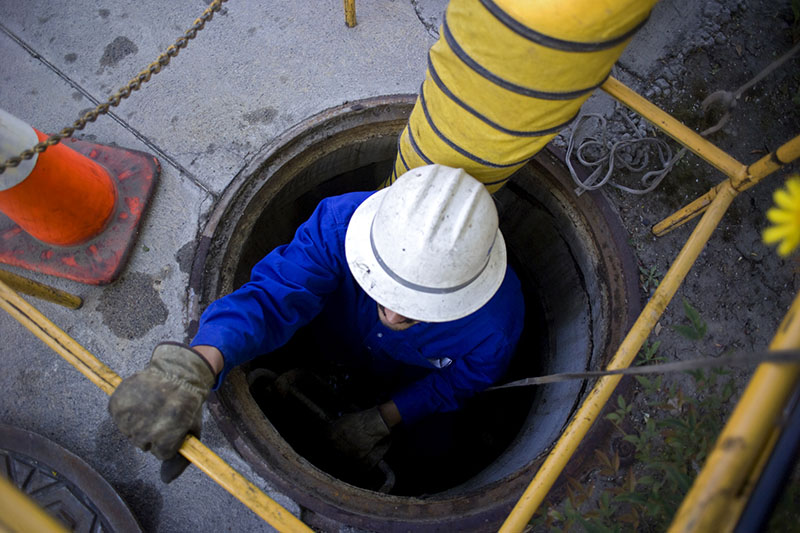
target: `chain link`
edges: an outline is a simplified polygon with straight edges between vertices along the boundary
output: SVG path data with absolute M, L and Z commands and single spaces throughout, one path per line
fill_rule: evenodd
M 139 73 L 105 102 L 98 105 L 93 109 L 87 112 L 72 124 L 64 129 L 16 156 L 11 158 L 0 164 L 0 175 L 8 168 L 17 167 L 22 161 L 31 159 L 35 155 L 43 152 L 49 147 L 59 143 L 63 139 L 72 135 L 75 131 L 83 129 L 89 122 L 93 122 L 101 115 L 108 113 L 111 107 L 116 107 L 133 92 L 137 90 L 170 63 L 171 59 L 179 54 L 180 49 L 186 48 L 189 41 L 195 38 L 198 31 L 202 30 L 207 22 L 212 20 L 214 13 L 219 12 L 225 0 L 214 0 L 204 12 L 182 36 L 178 38 L 174 44 L 169 46 L 166 51 Z

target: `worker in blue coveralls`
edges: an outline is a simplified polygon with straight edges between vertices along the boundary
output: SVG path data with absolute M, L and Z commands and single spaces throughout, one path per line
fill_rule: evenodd
M 374 464 L 385 453 L 392 428 L 399 424 L 412 425 L 430 414 L 457 410 L 463 402 L 499 379 L 506 370 L 522 331 L 524 308 L 519 279 L 507 265 L 505 243 L 499 228 L 496 207 L 484 186 L 461 169 L 432 165 L 410 170 L 389 187 L 375 192 L 353 192 L 323 200 L 308 220 L 299 227 L 292 241 L 273 250 L 253 268 L 250 281 L 234 292 L 212 303 L 203 314 L 191 347 L 170 341 L 156 346 L 148 367 L 123 381 L 110 399 L 109 410 L 119 429 L 139 447 L 163 460 L 162 479 L 169 480 L 179 474 L 185 464 L 169 467 L 188 432 L 199 436 L 202 406 L 210 391 L 218 387 L 230 369 L 283 346 L 299 328 L 316 319 L 332 337 L 377 375 L 413 366 L 419 378 L 391 392 L 391 397 L 370 409 L 342 416 L 331 426 L 331 445 L 350 456 Z

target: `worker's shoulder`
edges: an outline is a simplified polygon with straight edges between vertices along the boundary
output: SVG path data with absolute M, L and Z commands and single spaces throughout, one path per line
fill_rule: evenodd
M 350 192 L 339 195 L 327 197 L 320 202 L 318 209 L 321 213 L 327 213 L 334 217 L 339 221 L 346 224 L 359 205 L 365 201 L 370 196 L 377 191 L 357 191 L 355 192 Z
M 476 318 L 488 327 L 490 324 L 497 328 L 514 332 L 520 328 L 524 319 L 525 307 L 523 294 L 520 281 L 512 267 L 508 264 L 505 275 L 499 288 L 492 297 L 476 314 Z

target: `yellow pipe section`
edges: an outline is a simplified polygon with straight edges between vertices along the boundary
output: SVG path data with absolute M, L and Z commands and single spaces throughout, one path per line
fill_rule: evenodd
M 754 163 L 748 166 L 745 175 L 731 178 L 734 188 L 740 192 L 748 189 L 761 181 L 776 170 L 800 157 L 800 135 L 780 147 L 775 151 L 763 157 Z M 703 195 L 653 226 L 652 233 L 659 237 L 687 222 L 703 212 L 708 206 L 716 195 L 722 184 L 718 184 Z
M 12 273 L 4 270 L 0 270 L 0 281 L 4 282 L 15 291 L 58 304 L 71 309 L 79 309 L 83 303 L 81 298 L 77 296 L 55 288 Z
M 670 532 L 695 532 L 732 530 L 740 514 L 732 512 L 736 508 L 741 512 L 741 506 L 730 505 L 746 489 L 745 482 L 751 478 L 754 467 L 763 455 L 777 428 L 781 413 L 800 379 L 800 364 L 787 364 L 765 363 L 758 367 L 701 471 L 678 511 L 670 528 Z M 770 344 L 770 350 L 800 349 L 800 294 L 798 294 Z
M 67 529 L 48 514 L 39 506 L 4 477 L 0 475 L 0 531 L 14 533 L 25 533 L 29 532 L 44 533 L 67 533 Z
M 741 181 L 734 181 L 734 185 L 739 191 L 748 188 L 776 170 L 800 157 L 800 134 L 784 144 L 775 151 L 763 157 L 749 166 L 745 178 Z
M 736 191 L 726 182 L 686 242 L 663 279 L 608 365 L 608 369 L 625 368 L 629 366 L 659 319 L 736 195 Z M 574 416 L 532 481 L 503 524 L 500 531 L 506 533 L 523 531 L 570 458 L 610 397 L 622 376 L 617 375 L 600 378 Z
M 111 394 L 122 380 L 119 376 L 14 292 L 0 280 L 0 308 L 2 308 L 76 368 L 107 394 Z M 282 532 L 312 532 L 305 524 L 265 494 L 243 476 L 231 467 L 193 436 L 187 436 L 179 452 L 265 521 Z
M 485 184 L 490 192 L 499 189 L 515 171 L 525 164 L 577 115 L 581 105 L 607 77 L 612 67 L 636 31 L 645 21 L 656 0 L 572 0 L 566 3 L 547 0 L 451 0 L 447 8 L 438 40 L 430 49 L 426 76 L 406 127 L 400 136 L 394 170 L 385 186 L 410 169 L 433 163 L 462 168 Z
M 614 78 L 610 76 L 601 87 L 607 93 L 641 115 L 665 133 L 729 177 L 739 176 L 744 177 L 747 169 L 744 165 L 685 125 L 644 98 Z

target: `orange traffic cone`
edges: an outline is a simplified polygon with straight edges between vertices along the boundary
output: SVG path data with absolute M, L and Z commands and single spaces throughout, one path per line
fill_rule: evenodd
M 0 215 L 0 262 L 83 282 L 97 284 L 108 283 L 117 277 L 134 241 L 143 210 L 150 198 L 160 168 L 157 159 L 145 153 L 68 138 L 15 168 L 6 169 L 0 176 L 0 211 L 9 218 Z M 47 138 L 44 134 L 0 109 L 0 159 L 5 160 Z

